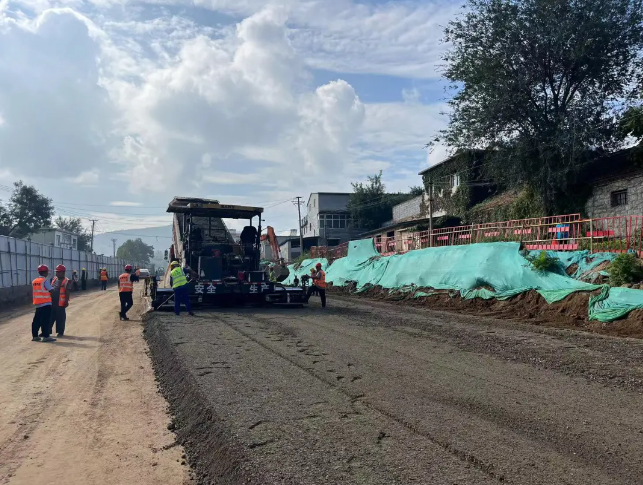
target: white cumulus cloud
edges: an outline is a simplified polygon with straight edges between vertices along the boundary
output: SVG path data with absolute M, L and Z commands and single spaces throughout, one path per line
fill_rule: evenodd
M 0 170 L 39 186 L 46 194 L 57 178 L 75 184 L 64 200 L 78 202 L 94 198 L 127 207 L 162 205 L 174 195 L 194 195 L 248 204 L 285 200 L 319 190 L 350 191 L 351 183 L 383 169 L 390 189 L 401 186 L 428 161 L 423 146 L 444 123 L 440 105 L 422 105 L 416 90 L 405 90 L 404 102 L 363 103 L 353 85 L 342 79 L 344 71 L 435 78 L 435 61 L 440 51 L 435 26 L 447 17 L 453 4 L 394 1 L 373 5 L 345 0 L 287 0 L 274 8 L 259 0 L 203 0 L 198 6 L 234 15 L 239 21 L 201 20 L 205 10 L 192 11 L 194 3 L 180 0 L 144 0 L 135 4 L 126 0 L 1 0 L 4 10 L 0 11 Z M 337 72 L 329 83 L 315 82 L 315 67 Z M 291 203 L 273 207 L 270 211 L 289 221 L 293 211 Z M 102 217 L 113 225 L 125 219 Z
M 294 172 L 299 168 L 318 174 L 327 169 L 339 169 L 346 150 L 363 123 L 364 108 L 353 88 L 344 81 L 331 82 L 308 93 L 309 74 L 287 40 L 285 25 L 286 17 L 281 9 L 265 9 L 239 23 L 233 36 L 225 39 L 212 39 L 201 35 L 184 43 L 174 62 L 147 73 L 143 83 L 116 81 L 106 86 L 123 111 L 127 137 L 117 156 L 129 178 L 151 180 L 150 189 L 162 190 L 173 180 L 207 160 L 207 166 L 224 173 L 242 170 L 244 161 L 261 161 L 272 166 L 273 180 L 296 180 Z M 235 179 L 222 175 L 219 183 L 230 185 Z M 254 179 L 238 176 L 238 185 Z M 216 174 L 204 180 L 218 183 Z

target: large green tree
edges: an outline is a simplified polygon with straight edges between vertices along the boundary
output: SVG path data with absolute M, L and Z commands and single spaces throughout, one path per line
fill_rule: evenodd
M 136 261 L 145 264 L 149 263 L 150 259 L 154 257 L 154 247 L 143 242 L 141 238 L 133 239 L 129 239 L 118 248 L 116 255 L 119 258 L 129 261 Z
M 81 218 L 75 217 L 64 218 L 60 216 L 55 219 L 54 224 L 59 228 L 78 235 L 78 249 L 82 251 L 88 251 L 91 247 L 91 234 L 82 224 Z
M 627 136 L 631 136 L 639 141 L 643 141 L 643 106 L 636 106 L 628 109 L 625 113 L 621 121 L 621 126 Z
M 636 80 L 641 79 L 643 39 L 643 0 L 469 0 L 464 13 L 449 24 L 445 31 L 445 40 L 452 46 L 445 56 L 446 66 L 445 75 L 457 92 L 450 102 L 451 114 L 449 126 L 436 140 L 457 148 L 489 148 L 496 163 L 489 163 L 495 170 L 494 175 L 509 184 L 533 186 L 541 196 L 547 212 L 554 211 L 559 197 L 594 154 L 616 149 L 625 137 L 619 127 L 619 117 L 636 95 Z
M 27 236 L 32 233 L 44 228 L 50 227 L 54 209 L 51 199 L 48 198 L 39 193 L 35 187 L 26 185 L 21 181 L 14 183 L 14 190 L 7 204 L 5 205 L 0 205 L 0 235 L 22 238 Z
M 411 187 L 409 194 L 397 193 L 386 193 L 386 188 L 382 181 L 382 173 L 380 170 L 379 174 L 367 177 L 367 182 L 352 183 L 353 188 L 353 192 L 350 196 L 348 209 L 355 224 L 362 229 L 369 230 L 378 228 L 388 221 L 392 219 L 392 207 L 411 198 L 422 194 L 424 190 L 420 187 Z

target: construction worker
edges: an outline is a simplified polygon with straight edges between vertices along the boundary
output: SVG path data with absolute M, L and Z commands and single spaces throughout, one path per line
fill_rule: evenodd
M 74 291 L 78 291 L 78 285 L 79 279 L 78 275 L 77 270 L 73 270 L 72 275 L 72 290 Z
M 108 273 L 106 268 L 101 268 L 100 270 L 100 274 L 101 290 L 105 290 L 107 289 L 107 285 L 109 278 Z
M 125 321 L 129 320 L 127 313 L 133 305 L 133 278 L 135 277 L 132 273 L 132 266 L 128 264 L 124 268 L 124 273 L 119 276 L 118 282 L 119 294 L 121 308 L 119 315 L 121 321 L 125 320 Z
M 276 272 L 275 271 L 275 264 L 273 263 L 271 263 L 269 267 L 269 271 L 268 278 L 269 276 L 269 281 L 274 283 L 277 282 Z
M 191 310 L 191 307 L 189 299 L 189 293 L 188 280 L 186 274 L 192 274 L 188 267 L 185 271 L 180 267 L 179 261 L 172 261 L 170 265 L 171 270 L 170 273 L 170 282 L 174 291 L 174 306 L 176 315 L 180 315 L 181 303 L 184 303 L 189 315 L 194 316 L 194 314 Z
M 52 302 L 52 297 L 51 293 L 53 288 L 48 278 L 49 268 L 45 265 L 40 265 L 37 269 L 39 276 L 32 281 L 33 303 L 35 307 L 35 312 L 32 324 L 32 341 L 41 341 L 38 331 L 42 331 L 42 342 L 52 342 L 56 340 L 50 336 L 50 326 Z
M 69 305 L 69 301 L 71 288 L 71 281 L 66 276 L 66 267 L 60 263 L 55 269 L 56 276 L 52 279 L 52 284 L 53 290 L 51 294 L 52 299 L 52 303 L 50 331 L 53 330 L 55 321 L 57 337 L 64 337 L 66 318 L 66 309 Z
M 311 276 L 312 278 L 312 284 L 310 288 L 307 293 L 306 300 L 307 302 L 314 291 L 315 287 L 321 299 L 322 308 L 326 308 L 326 277 L 325 273 L 322 269 L 321 263 L 317 263 L 316 267 Z
M 86 268 L 82 268 L 81 271 L 81 290 L 84 291 L 87 289 L 87 272 Z
M 316 272 L 316 268 L 311 268 L 310 273 L 310 278 L 311 286 L 309 290 L 311 293 L 311 295 L 318 296 L 319 294 L 317 289 L 314 284 L 313 280 Z

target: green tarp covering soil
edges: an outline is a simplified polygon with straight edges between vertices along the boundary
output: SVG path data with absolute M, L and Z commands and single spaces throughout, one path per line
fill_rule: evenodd
M 348 256 L 335 260 L 330 266 L 326 259 L 307 259 L 297 269 L 290 267 L 290 275 L 285 284 L 292 284 L 295 275 L 310 274 L 310 270 L 320 261 L 326 273 L 326 281 L 336 286 L 344 286 L 350 282 L 356 285 L 357 291 L 376 286 L 391 290 L 427 288 L 438 290 L 458 290 L 462 298 L 507 299 L 527 291 L 536 290 L 549 303 L 560 301 L 574 292 L 600 290 L 601 286 L 579 281 L 565 274 L 564 270 L 574 263 L 579 267 L 575 274 L 580 275 L 613 258 L 611 254 L 590 255 L 585 252 L 550 254 L 561 260 L 562 273 L 535 271 L 520 253 L 518 242 L 487 243 L 422 249 L 408 252 L 404 254 L 381 257 L 376 250 L 372 239 L 349 242 Z M 591 318 L 601 321 L 610 321 L 623 316 L 635 309 L 643 307 L 643 291 L 604 287 L 602 298 L 595 297 L 590 301 L 589 313 Z

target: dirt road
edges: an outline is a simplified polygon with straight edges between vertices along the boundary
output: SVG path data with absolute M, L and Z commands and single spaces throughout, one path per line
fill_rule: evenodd
M 524 485 L 643 484 L 643 395 L 643 342 L 525 325 L 344 298 L 331 298 L 330 306 L 322 311 L 317 302 L 302 310 L 240 309 L 203 313 L 191 320 L 158 313 L 147 323 L 146 333 L 157 371 L 177 421 L 178 432 L 203 483 L 306 484 L 386 484 L 477 485 L 497 483 Z
M 170 420 L 166 412 L 167 403 L 158 392 L 142 335 L 140 317 L 136 315 L 138 305 L 131 310 L 131 322 L 120 322 L 117 316 L 117 292 L 113 289 L 79 296 L 73 295 L 68 312 L 66 337 L 54 343 L 31 342 L 31 310 L 0 314 L 0 484 L 10 483 L 16 485 L 157 484 L 180 485 L 188 482 L 187 467 L 181 465 L 182 447 L 173 445 L 174 435 L 167 429 Z

